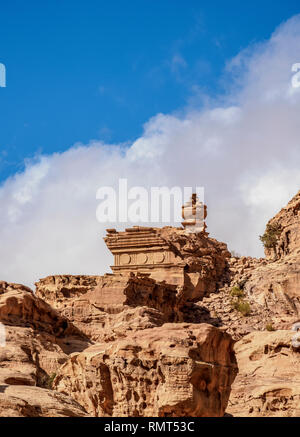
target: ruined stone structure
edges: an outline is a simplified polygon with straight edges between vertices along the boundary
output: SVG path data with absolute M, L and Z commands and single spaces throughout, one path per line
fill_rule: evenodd
M 116 229 L 107 229 L 107 236 L 103 239 L 114 256 L 114 265 L 110 267 L 114 273 L 131 272 L 136 272 L 148 274 L 153 278 L 159 281 L 166 281 L 171 284 L 180 285 L 184 285 L 184 270 L 185 262 L 172 250 L 165 238 L 162 238 L 162 231 L 167 230 L 173 230 L 184 231 L 184 233 L 201 233 L 208 235 L 205 231 L 206 226 L 204 221 L 206 217 L 206 207 L 202 202 L 198 201 L 196 194 L 193 194 L 190 200 L 182 206 L 183 228 L 170 228 L 172 227 L 159 228 L 135 226 L 126 229 L 122 232 L 117 232 Z
M 148 274 L 157 280 L 165 280 L 170 283 L 182 286 L 184 278 L 184 264 L 181 258 L 177 257 L 175 254 L 161 237 L 159 228 L 155 228 L 135 226 L 132 228 L 127 229 L 123 232 L 118 232 L 114 229 L 108 229 L 106 238 L 104 239 L 108 247 L 114 255 L 114 265 L 111 267 L 114 273 L 119 273 L 138 272 Z
M 206 227 L 205 220 L 207 213 L 207 207 L 202 202 L 198 200 L 197 195 L 194 193 L 191 197 L 191 199 L 185 203 L 182 207 L 182 216 L 184 220 L 182 224 L 186 232 L 190 233 L 194 233 L 205 232 Z

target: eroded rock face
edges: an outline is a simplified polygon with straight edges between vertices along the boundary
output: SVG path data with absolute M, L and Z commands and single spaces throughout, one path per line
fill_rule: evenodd
M 265 253 L 267 258 L 273 260 L 280 259 L 295 252 L 300 256 L 300 190 L 283 209 L 268 222 L 267 226 L 270 225 L 278 227 L 280 232 L 276 242 L 275 247 L 266 248 Z
M 81 334 L 69 321 L 69 320 L 63 317 L 48 304 L 41 299 L 35 296 L 29 288 L 15 284 L 9 284 L 2 282 L 0 284 L 0 320 L 3 324 L 17 326 L 31 327 L 34 329 L 54 335 L 57 337 L 64 337 L 68 335 L 81 336 Z
M 254 331 L 265 331 L 269 326 L 269 329 L 290 329 L 292 325 L 300 319 L 300 296 L 299 292 L 300 280 L 299 257 L 293 253 L 275 262 L 247 257 L 229 259 L 229 277 L 228 284 L 221 288 L 218 293 L 213 293 L 199 301 L 193 308 L 189 307 L 183 309 L 185 313 L 185 320 L 196 322 L 203 321 L 225 329 L 237 340 Z M 232 295 L 232 287 L 239 287 L 242 300 L 249 303 L 250 313 L 245 317 L 242 313 L 235 309 L 232 304 L 235 299 Z
M 78 287 L 78 277 L 56 277 L 53 283 L 53 277 L 46 278 L 37 283 L 37 294 L 50 302 L 54 301 L 58 295 L 60 296 L 55 306 L 61 315 L 71 321 L 73 325 L 83 332 L 93 341 L 109 341 L 118 337 L 126 336 L 126 331 L 144 329 L 162 325 L 164 322 L 178 320 L 179 314 L 177 307 L 177 291 L 176 286 L 156 281 L 146 275 L 129 273 L 122 274 L 109 274 L 88 280 L 84 277 L 84 282 L 88 284 L 85 288 L 82 281 Z M 68 286 L 68 293 L 62 294 L 60 285 L 56 290 L 56 284 L 64 284 L 64 290 Z
M 187 232 L 181 229 L 167 227 L 161 229 L 160 235 L 175 255 L 184 265 L 184 281 L 181 293 L 181 300 L 183 304 L 186 301 L 194 302 L 211 293 L 218 291 L 226 279 L 226 275 L 228 267 L 228 261 L 231 256 L 226 244 L 208 237 L 208 234 L 204 232 L 195 234 Z
M 78 276 L 52 276 L 42 279 L 36 283 L 36 295 L 41 298 L 60 311 L 69 306 L 71 300 L 83 298 L 100 307 L 119 305 L 127 305 L 132 307 L 141 306 L 147 306 L 150 308 L 160 309 L 168 320 L 174 316 L 174 310 L 176 306 L 176 295 L 177 291 L 176 286 L 156 281 L 145 274 L 136 273 L 130 273 L 112 274 L 105 274 L 104 276 L 90 277 L 83 277 L 82 282 Z
M 94 289 L 101 280 L 101 276 L 75 275 L 53 275 L 40 279 L 36 284 L 36 296 L 42 299 L 56 309 L 59 309 L 65 305 L 66 300 L 78 297 Z
M 51 377 L 66 360 L 68 356 L 57 342 L 55 336 L 41 332 L 37 332 L 31 328 L 5 325 L 5 332 L 6 341 L 5 346 L 0 347 L 0 383 L 14 385 L 25 385 L 47 387 Z
M 300 415 L 300 353 L 293 350 L 291 343 L 291 339 L 295 332 L 284 330 L 285 331 L 267 332 L 253 332 L 237 342 L 234 348 L 236 353 L 239 369 L 239 373 L 232 386 L 232 390 L 228 404 L 227 413 L 235 416 L 255 416 L 259 417 L 276 416 L 291 416 L 295 417 Z
M 5 385 L 0 385 L 0 417 L 84 417 L 88 415 L 81 406 L 68 396 L 49 390 L 36 387 L 20 385 Z
M 45 302 L 34 296 L 33 292 L 25 286 L 0 282 L 0 312 L 1 332 L 4 328 L 4 336 L 5 342 L 1 341 L 0 350 L 0 416 L 18 416 L 22 417 L 51 416 L 81 416 L 86 415 L 85 411 L 71 399 L 65 396 L 57 395 L 49 390 L 53 379 L 58 369 L 68 358 L 67 354 L 75 350 L 83 350 L 89 343 L 84 336 L 66 319 L 61 316 Z
M 85 334 L 92 341 L 110 341 L 127 336 L 127 331 L 136 331 L 162 325 L 165 321 L 163 314 L 159 311 L 152 308 L 144 307 L 131 307 L 123 305 L 109 305 L 97 307 L 97 304 L 93 304 L 86 298 L 82 297 L 71 301 L 62 311 L 65 316 L 70 318 L 73 324 Z
M 130 334 L 124 339 L 105 344 L 97 344 L 78 354 L 74 354 L 61 368 L 54 381 L 54 387 L 60 392 L 70 395 L 93 416 L 222 416 L 226 408 L 231 386 L 237 371 L 232 339 L 229 335 L 207 324 L 194 325 L 180 324 L 166 324 L 161 327 L 149 329 Z

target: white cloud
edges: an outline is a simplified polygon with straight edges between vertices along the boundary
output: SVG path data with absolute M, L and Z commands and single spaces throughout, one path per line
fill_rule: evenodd
M 7 180 L 0 188 L 0 239 L 1 243 L 0 262 L 0 279 L 29 284 L 45 275 L 62 273 L 101 274 L 108 270 L 113 260 L 102 239 L 105 234 L 105 226 L 96 221 L 96 191 L 100 186 L 117 185 L 119 178 L 128 178 L 129 186 L 137 185 L 148 187 L 152 185 L 185 186 L 204 186 L 208 213 L 208 230 L 212 236 L 228 243 L 229 247 L 243 254 L 262 256 L 262 247 L 257 236 L 263 232 L 267 220 L 277 212 L 300 188 L 300 89 L 291 92 L 291 66 L 300 60 L 300 17 L 297 16 L 280 26 L 268 41 L 243 51 L 227 66 L 231 76 L 231 91 L 226 97 L 220 96 L 220 104 L 215 104 L 200 111 L 188 110 L 182 116 L 158 114 L 146 123 L 143 135 L 127 148 L 95 142 L 85 145 L 76 145 L 66 152 L 42 157 L 37 161 L 27 163 L 26 171 Z

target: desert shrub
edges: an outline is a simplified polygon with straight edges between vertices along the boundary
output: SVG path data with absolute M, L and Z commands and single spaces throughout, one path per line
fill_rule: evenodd
M 244 316 L 248 316 L 251 312 L 251 308 L 249 302 L 239 298 L 231 303 L 234 309 L 238 311 Z
M 56 376 L 56 373 L 52 373 L 51 375 L 48 375 L 45 381 L 45 386 L 44 384 L 45 388 L 46 388 L 50 390 L 53 388 L 53 382 Z
M 273 224 L 267 224 L 266 230 L 264 234 L 263 235 L 259 237 L 265 248 L 269 249 L 271 248 L 275 249 L 276 245 L 276 243 L 281 232 L 280 225 L 275 223 Z
M 267 331 L 275 331 L 275 329 L 271 323 L 268 323 L 265 328 Z
M 233 297 L 243 297 L 244 295 L 244 293 L 242 289 L 238 286 L 233 286 L 235 287 L 232 287 L 230 294 Z

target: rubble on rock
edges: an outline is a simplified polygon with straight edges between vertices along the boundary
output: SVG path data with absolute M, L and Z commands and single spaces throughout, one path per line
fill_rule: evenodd
M 219 289 L 219 293 L 213 293 L 199 301 L 193 311 L 189 311 L 189 320 L 200 319 L 226 329 L 236 340 L 253 331 L 264 331 L 268 329 L 290 329 L 293 324 L 300 320 L 300 238 L 300 192 L 274 217 L 268 223 L 281 229 L 281 233 L 275 237 L 276 243 L 272 248 L 265 247 L 266 259 L 257 259 L 249 257 L 232 257 L 229 261 L 227 284 Z M 246 317 L 234 309 L 232 303 L 233 299 L 232 292 L 233 287 L 238 287 L 243 295 L 242 299 L 249 304 L 250 314 Z
M 184 276 L 181 293 L 181 300 L 183 304 L 187 301 L 193 302 L 199 300 L 204 296 L 217 291 L 225 283 L 228 267 L 228 261 L 231 255 L 227 248 L 227 245 L 209 237 L 207 233 L 187 233 L 183 230 L 172 228 L 161 228 L 161 236 L 168 245 L 171 251 L 180 259 L 184 266 Z

